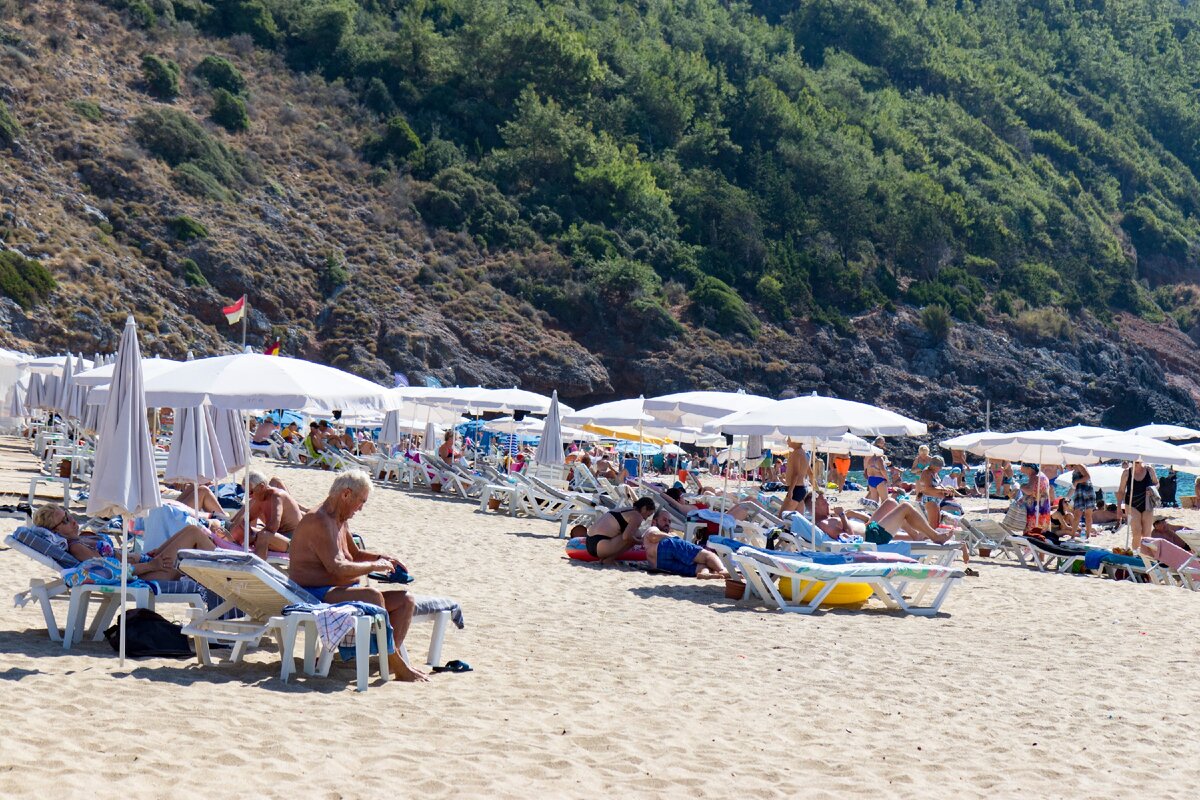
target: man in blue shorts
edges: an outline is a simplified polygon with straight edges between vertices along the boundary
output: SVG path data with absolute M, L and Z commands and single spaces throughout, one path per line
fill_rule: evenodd
M 715 554 L 697 545 L 671 535 L 670 530 L 670 514 L 663 509 L 654 514 L 652 526 L 644 536 L 643 541 L 648 565 L 653 569 L 678 575 L 703 579 L 727 579 L 729 575 Z

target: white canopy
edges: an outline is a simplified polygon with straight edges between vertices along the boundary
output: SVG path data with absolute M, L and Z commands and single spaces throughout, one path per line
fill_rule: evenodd
M 1160 440 L 1175 440 L 1200 438 L 1200 430 L 1190 428 L 1182 426 L 1167 424 L 1150 424 L 1130 429 L 1128 433 Z
M 983 437 L 973 448 L 968 448 L 970 452 L 993 459 L 1042 464 L 1062 464 L 1067 462 L 1089 464 L 1096 463 L 1101 459 L 1081 453 L 1074 453 L 1068 455 L 1062 451 L 1063 446 L 1083 441 L 1049 431 L 1040 430 L 1006 433 L 997 433 L 989 437 Z
M 980 440 L 986 438 L 994 436 L 997 432 L 989 431 L 964 434 L 940 442 L 941 447 L 948 450 L 962 450 L 974 452 L 973 448 L 978 444 Z
M 705 425 L 703 430 L 731 434 L 830 438 L 849 432 L 864 435 L 924 435 L 927 431 L 927 425 L 891 411 L 867 404 L 835 398 L 814 395 L 775 402 L 765 408 L 719 419 Z
M 107 364 L 74 375 L 76 384 L 86 386 L 99 386 L 111 382 L 115 364 Z M 148 358 L 142 360 L 141 365 L 143 379 L 148 380 L 174 368 L 185 362 L 161 358 Z
M 1087 439 L 1061 446 L 1063 453 L 1069 457 L 1073 455 L 1091 456 L 1100 460 L 1134 460 L 1140 458 L 1144 463 L 1182 468 L 1200 468 L 1200 456 L 1182 447 L 1148 437 L 1127 433 L 1112 436 Z
M 1074 425 L 1057 429 L 1050 432 L 1078 439 L 1092 438 L 1119 434 L 1122 432 L 1117 430 L 1103 427 L 1084 425 Z M 1196 435 L 1200 436 L 1200 432 Z
M 656 419 L 644 411 L 644 398 L 639 398 L 613 401 L 592 406 L 564 415 L 561 420 L 562 424 L 570 426 L 580 426 L 591 424 L 606 427 L 629 427 L 636 428 L 640 425 L 647 428 L 656 424 Z
M 1121 476 L 1124 470 L 1119 466 L 1108 466 L 1098 465 L 1088 467 L 1088 472 L 1091 478 L 1091 483 L 1094 488 L 1099 488 L 1107 492 L 1116 493 L 1119 488 Z M 1070 490 L 1072 486 L 1072 475 L 1070 471 L 1065 471 L 1055 479 L 1055 484 L 1062 489 Z
M 68 354 L 67 355 L 54 356 L 42 357 L 23 362 L 21 365 L 27 368 L 32 372 L 45 375 L 57 374 L 61 373 L 66 359 L 71 358 Z M 89 369 L 93 366 L 92 362 L 85 359 L 84 364 Z
M 817 441 L 814 447 L 816 451 L 834 454 L 867 456 L 868 455 L 881 455 L 883 451 L 857 435 L 847 433 L 838 437 Z
M 683 392 L 645 399 L 643 411 L 667 426 L 697 428 L 707 422 L 733 413 L 758 410 L 773 404 L 775 400 L 762 396 L 747 394 L 742 389 L 737 392 L 709 391 Z
M 180 364 L 176 368 L 146 380 L 146 398 L 153 406 L 178 408 L 207 402 L 216 408 L 248 410 L 267 408 L 317 408 L 329 411 L 370 409 L 384 411 L 399 407 L 402 399 L 379 385 L 338 369 L 296 358 L 248 353 L 193 360 Z

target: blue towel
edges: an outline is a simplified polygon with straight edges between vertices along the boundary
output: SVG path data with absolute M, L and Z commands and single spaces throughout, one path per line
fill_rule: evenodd
M 1105 557 L 1113 554 L 1108 551 L 1100 549 L 1091 549 L 1086 552 L 1084 560 L 1084 566 L 1089 571 L 1093 571 L 1099 568 L 1106 559 Z

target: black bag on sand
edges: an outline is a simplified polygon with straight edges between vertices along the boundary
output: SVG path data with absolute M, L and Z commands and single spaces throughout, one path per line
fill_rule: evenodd
M 131 658 L 152 657 L 191 657 L 193 653 L 189 646 L 189 639 L 181 633 L 181 627 L 148 609 L 132 609 L 126 612 L 126 655 Z M 119 651 L 119 625 L 113 625 L 105 631 L 105 638 L 115 651 Z

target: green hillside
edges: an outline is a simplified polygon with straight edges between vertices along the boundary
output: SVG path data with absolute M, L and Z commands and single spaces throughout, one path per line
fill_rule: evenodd
M 1173 0 L 1110 2 L 894 2 L 865 0 L 592 2 L 216 0 L 123 1 L 130 19 L 145 26 L 184 21 L 220 35 L 248 35 L 263 48 L 279 48 L 292 66 L 344 82 L 379 119 L 361 152 L 382 170 L 408 171 L 420 182 L 412 202 L 428 225 L 465 231 L 488 250 L 521 252 L 546 241 L 563 256 L 533 267 L 514 257 L 504 286 L 570 328 L 589 329 L 616 303 L 641 331 L 667 338 L 680 330 L 667 309 L 687 297 L 688 318 L 721 332 L 755 333 L 759 324 L 742 297 L 776 320 L 795 315 L 841 323 L 847 315 L 888 301 L 946 305 L 959 319 L 980 319 L 988 304 L 1005 313 L 1024 305 L 1125 309 L 1151 318 L 1180 304 L 1177 292 L 1147 292 L 1161 282 L 1191 281 L 1197 260 L 1200 148 L 1200 13 Z

